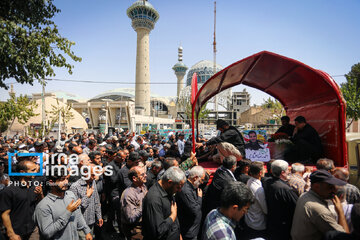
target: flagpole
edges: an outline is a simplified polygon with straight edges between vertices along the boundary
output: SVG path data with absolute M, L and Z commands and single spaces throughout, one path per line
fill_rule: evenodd
M 197 86 L 197 75 L 198 74 L 194 73 L 192 78 L 191 87 L 191 97 L 192 113 L 191 117 L 192 123 L 192 144 L 193 142 L 192 152 L 195 153 L 195 142 L 196 144 L 195 137 L 195 110 L 196 102 L 195 102 L 197 91 L 198 91 Z

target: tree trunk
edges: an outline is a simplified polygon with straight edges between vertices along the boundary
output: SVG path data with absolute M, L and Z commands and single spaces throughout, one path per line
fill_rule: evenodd
M 354 118 L 352 118 L 350 123 L 347 125 L 346 129 L 348 129 L 350 127 L 354 120 Z

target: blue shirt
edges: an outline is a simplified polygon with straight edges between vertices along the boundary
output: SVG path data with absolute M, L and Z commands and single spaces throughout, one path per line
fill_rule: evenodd
M 236 225 L 232 220 L 220 213 L 219 209 L 213 209 L 206 217 L 203 229 L 203 235 L 202 240 L 236 240 L 236 235 L 235 237 L 234 229 Z

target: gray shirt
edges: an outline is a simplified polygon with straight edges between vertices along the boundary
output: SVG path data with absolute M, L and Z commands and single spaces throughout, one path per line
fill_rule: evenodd
M 89 234 L 90 229 L 87 225 L 81 213 L 80 209 L 78 209 L 73 212 L 68 211 L 66 208 L 72 200 L 76 201 L 76 198 L 73 192 L 67 190 L 63 198 L 50 193 L 43 199 L 39 203 L 36 207 L 34 215 L 34 222 L 38 225 L 41 235 L 48 239 L 52 239 L 56 240 L 60 239 L 67 240 L 71 239 L 74 240 L 79 240 L 78 230 L 83 230 L 85 234 Z
M 75 183 L 71 185 L 70 190 L 74 193 L 77 198 L 81 198 L 81 211 L 88 226 L 95 224 L 96 220 L 98 220 L 102 219 L 101 210 L 101 206 L 96 184 L 95 179 L 92 183 L 93 188 L 94 186 L 94 190 L 91 196 L 88 198 L 86 193 L 87 189 L 87 183 L 84 179 L 80 178 L 80 179 L 75 182 Z

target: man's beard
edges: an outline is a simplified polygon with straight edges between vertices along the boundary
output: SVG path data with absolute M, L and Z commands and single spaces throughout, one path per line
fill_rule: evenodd
M 202 184 L 201 183 L 200 179 L 196 179 L 198 180 L 195 180 L 193 184 L 195 188 L 200 188 L 198 187 Z
M 55 187 L 56 191 L 59 192 L 66 192 L 64 191 L 68 190 L 69 186 L 69 184 L 67 184 L 61 188 L 62 187 L 58 187 L 60 186 L 56 184 Z

